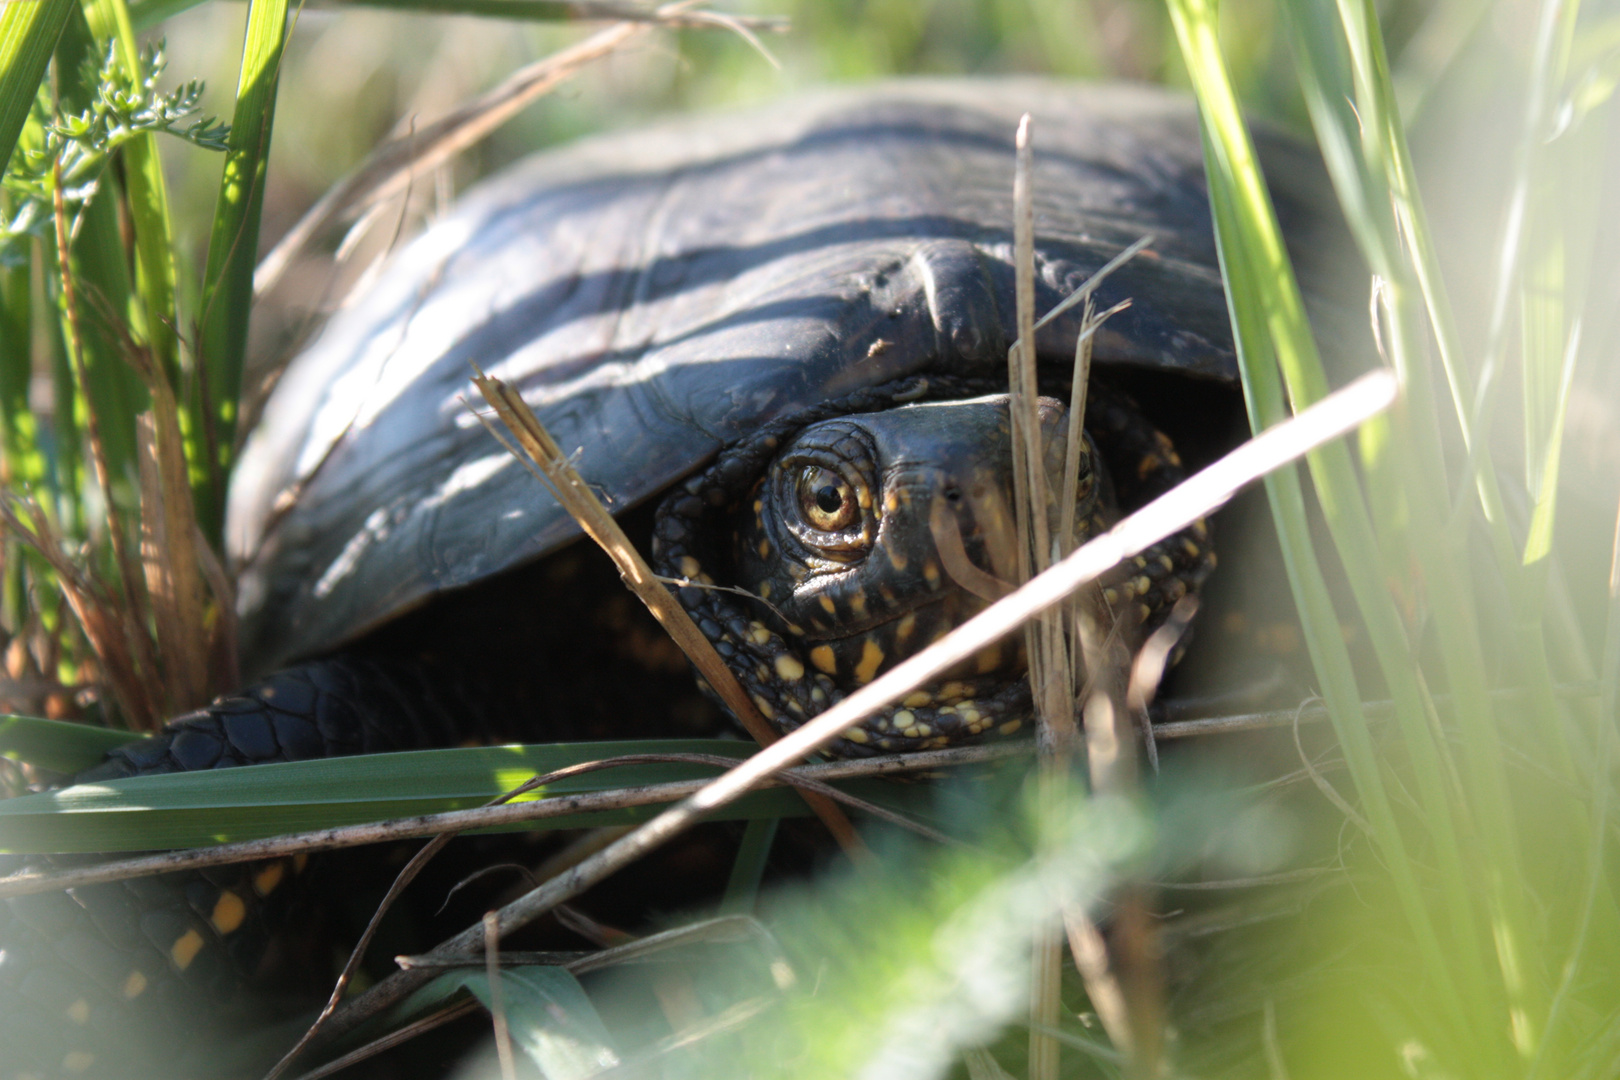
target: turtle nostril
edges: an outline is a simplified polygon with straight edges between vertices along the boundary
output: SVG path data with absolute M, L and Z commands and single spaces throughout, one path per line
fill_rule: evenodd
M 944 498 L 949 502 L 954 503 L 958 503 L 962 500 L 963 494 L 959 486 L 952 484 L 945 487 L 943 494 Z

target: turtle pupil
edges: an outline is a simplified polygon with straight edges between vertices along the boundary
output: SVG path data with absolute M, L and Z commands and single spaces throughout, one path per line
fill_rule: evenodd
M 815 501 L 818 508 L 825 513 L 830 514 L 837 512 L 843 504 L 843 498 L 838 489 L 832 485 L 827 485 L 822 487 L 815 492 Z

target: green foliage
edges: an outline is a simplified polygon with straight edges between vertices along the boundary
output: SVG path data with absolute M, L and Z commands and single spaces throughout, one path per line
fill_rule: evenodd
M 198 116 L 204 85 L 194 79 L 164 94 L 157 87 L 167 63 L 162 43 L 144 49 L 135 72 L 127 71 L 119 57 L 117 44 L 109 44 L 100 66 L 88 64 L 80 79 L 93 90 L 94 99 L 87 109 L 54 114 L 43 88 L 36 98 L 29 142 L 20 146 L 4 176 L 4 189 L 13 195 L 7 221 L 0 221 L 0 261 L 16 264 L 27 257 L 26 240 L 51 233 L 55 191 L 59 186 L 70 220 L 69 235 L 77 235 L 79 215 L 98 190 L 104 171 L 116 150 L 146 133 L 171 135 L 202 149 L 224 151 L 229 129 L 214 118 Z

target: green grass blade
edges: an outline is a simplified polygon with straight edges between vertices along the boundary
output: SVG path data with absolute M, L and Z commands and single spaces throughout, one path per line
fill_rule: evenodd
M 72 242 L 69 266 L 73 275 L 77 304 L 74 314 L 87 382 L 88 408 L 95 415 L 114 496 L 121 506 L 134 506 L 136 487 L 135 417 L 150 406 L 147 391 L 121 355 L 125 335 L 131 326 L 133 287 L 118 221 L 116 180 L 110 169 L 103 169 L 96 194 L 83 209 L 77 236 Z M 85 78 L 87 61 L 91 71 L 99 70 L 100 52 L 82 10 L 75 7 L 60 37 L 56 58 L 56 74 L 62 111 L 78 113 L 90 108 L 98 88 Z M 65 295 L 61 297 L 64 319 L 68 320 Z M 72 332 L 64 320 L 64 335 Z
M 21 133 L 68 15 L 76 6 L 73 0 L 34 0 L 30 2 L 0 4 L 0 162 L 8 161 Z
M 5 714 L 0 716 L 0 754 L 59 773 L 74 773 L 99 763 L 108 751 L 131 742 L 130 732 L 32 717 Z
M 123 146 L 124 170 L 123 177 L 135 242 L 136 295 L 140 303 L 134 308 L 135 326 L 177 393 L 181 387 L 177 335 L 176 286 L 171 219 L 166 186 L 154 133 L 144 133 Z M 138 71 L 138 45 L 125 0 L 92 0 L 85 6 L 93 36 L 99 41 L 116 40 L 122 64 L 132 76 Z M 187 447 L 196 461 L 202 448 Z
M 1171 15 L 1202 110 L 1212 202 L 1240 351 L 1246 396 L 1257 423 L 1273 423 L 1283 412 L 1275 358 L 1297 409 L 1319 398 L 1327 388 L 1278 226 L 1219 51 L 1214 6 L 1197 0 L 1171 0 Z M 1352 775 L 1424 961 L 1447 991 L 1443 1000 L 1457 1004 L 1472 980 L 1454 978 L 1451 960 L 1426 903 L 1367 731 L 1332 608 L 1314 564 L 1301 498 L 1280 479 L 1267 487 L 1270 494 L 1281 496 L 1273 506 L 1311 650 Z M 1311 472 L 1330 527 L 1392 687 L 1404 727 L 1416 741 L 1415 752 L 1438 760 L 1421 695 L 1413 679 L 1410 652 L 1372 557 L 1377 548 L 1347 451 L 1338 445 L 1310 456 Z M 1440 814 L 1436 826 L 1454 833 L 1439 769 L 1420 769 L 1430 785 L 1425 802 Z M 1477 956 L 1468 923 L 1453 929 L 1463 936 L 1462 957 Z M 1454 1009 L 1452 1021 L 1466 1026 L 1467 1009 Z M 1466 897 L 1455 913 L 1468 916 Z
M 530 965 L 500 970 L 501 1005 L 506 1015 L 511 1038 L 547 1080 L 583 1080 L 619 1063 L 608 1030 L 576 978 L 562 967 Z M 457 973 L 460 984 L 488 1008 L 493 1008 L 492 989 L 485 971 L 473 969 Z
M 241 70 L 227 153 L 211 231 L 202 298 L 200 382 L 189 404 L 188 430 L 201 433 L 208 460 L 195 493 L 199 520 L 206 535 L 217 545 L 223 523 L 223 494 L 234 438 L 253 292 L 252 285 L 280 65 L 286 36 L 287 0 L 251 0 Z
M 752 913 L 755 909 L 763 876 L 778 829 L 779 818 L 756 818 L 748 823 L 735 858 L 720 907 L 721 915 L 739 915 Z
M 153 29 L 169 18 L 201 5 L 207 0 L 139 0 L 128 7 L 132 29 L 139 34 Z
M 710 753 L 741 760 L 758 747 L 735 741 L 690 739 L 468 748 L 371 755 L 152 776 L 87 784 L 0 801 L 0 834 L 8 851 L 117 851 L 198 846 L 313 829 L 477 807 L 535 775 L 580 762 L 637 753 Z M 544 791 L 550 795 L 607 790 L 626 786 L 713 777 L 714 765 L 650 764 L 625 766 L 561 780 Z M 758 792 L 721 817 L 733 820 L 772 815 L 796 816 L 808 812 L 801 798 L 787 788 Z M 546 829 L 634 823 L 652 815 L 659 807 L 637 807 L 548 819 L 535 825 Z M 893 785 L 858 781 L 853 789 L 865 796 L 892 803 Z

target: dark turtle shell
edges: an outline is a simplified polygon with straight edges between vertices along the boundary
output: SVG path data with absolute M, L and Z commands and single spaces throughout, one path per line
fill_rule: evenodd
M 1013 135 L 1020 114 L 1034 115 L 1037 313 L 1052 307 L 1125 246 L 1148 234 L 1154 243 L 1105 283 L 1099 303 L 1132 302 L 1098 337 L 1094 360 L 1232 381 L 1236 366 L 1210 223 L 1194 107 L 1187 98 L 1144 87 L 960 80 L 892 83 L 589 140 L 532 158 L 484 185 L 397 256 L 375 285 L 291 365 L 246 446 L 232 487 L 228 534 L 241 575 L 244 652 L 253 671 L 331 648 L 441 591 L 466 585 L 557 548 L 577 534 L 571 518 L 481 426 L 464 403 L 474 365 L 515 385 L 615 510 L 651 497 L 763 422 L 791 410 L 921 371 L 994 376 L 1003 370 L 1013 317 L 1011 250 Z M 1310 261 L 1335 215 L 1315 156 L 1288 140 L 1262 135 L 1260 149 L 1294 253 Z M 1049 325 L 1038 340 L 1041 356 L 1070 362 L 1078 317 Z

